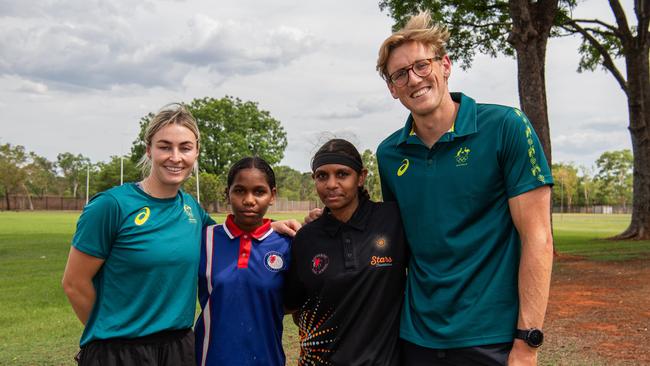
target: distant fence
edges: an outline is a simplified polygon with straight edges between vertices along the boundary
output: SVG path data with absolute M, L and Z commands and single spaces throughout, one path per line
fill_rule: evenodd
M 632 206 L 620 206 L 598 205 L 594 205 L 592 206 L 576 206 L 566 207 L 553 206 L 553 213 L 578 213 L 601 214 L 632 214 Z
M 316 207 L 322 208 L 323 204 L 319 201 L 292 201 L 281 197 L 276 199 L 274 205 L 269 208 L 268 212 L 307 212 Z M 204 202 L 201 202 L 208 212 L 230 212 L 230 206 L 225 204 L 221 204 L 217 202 L 207 204 Z
M 34 210 L 82 210 L 85 204 L 85 198 L 78 198 L 55 196 L 31 197 L 31 208 L 29 197 L 22 195 L 11 195 L 9 198 L 10 210 L 29 210 L 33 207 Z M 595 205 L 591 206 L 578 206 L 566 207 L 553 206 L 553 213 L 579 213 L 602 214 L 631 214 L 632 210 L 632 206 L 620 206 Z M 270 207 L 269 212 L 306 212 L 317 207 L 322 208 L 323 204 L 319 201 L 293 201 L 281 197 L 276 200 L 274 205 Z M 210 212 L 228 212 L 231 208 L 227 205 L 216 202 L 210 203 L 202 202 L 202 205 Z M 0 210 L 7 210 L 6 198 L 3 195 L 0 199 Z
M 11 196 L 10 194 L 9 199 L 10 210 L 29 210 L 33 208 L 35 210 L 81 210 L 85 204 L 85 198 L 78 198 L 55 196 L 31 197 L 31 208 L 30 205 L 30 198 L 22 195 Z M 2 196 L 0 199 L 0 210 L 7 210 L 6 196 Z
M 31 208 L 30 205 L 30 200 L 27 196 L 19 195 L 9 196 L 10 210 L 29 210 L 33 208 L 35 210 L 82 210 L 85 204 L 85 198 L 78 198 L 54 196 L 31 197 Z M 270 207 L 269 212 L 286 212 L 299 211 L 306 212 L 316 207 L 322 207 L 322 203 L 315 201 L 291 201 L 284 198 L 278 198 L 273 206 Z M 229 206 L 217 202 L 211 203 L 203 202 L 203 206 L 210 212 L 225 212 L 229 211 Z M 0 210 L 7 210 L 6 198 L 3 195 L 0 199 Z

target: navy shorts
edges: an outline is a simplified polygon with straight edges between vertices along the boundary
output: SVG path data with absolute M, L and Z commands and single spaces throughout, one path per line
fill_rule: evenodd
M 401 339 L 402 348 L 403 366 L 447 366 L 466 365 L 499 366 L 505 366 L 512 346 L 512 342 L 461 348 L 443 349 L 434 349 L 423 347 Z
M 83 347 L 76 358 L 80 366 L 117 366 L 121 365 L 128 366 L 195 366 L 194 335 L 192 329 L 182 329 L 156 333 L 148 336 L 130 339 L 115 338 L 90 342 Z

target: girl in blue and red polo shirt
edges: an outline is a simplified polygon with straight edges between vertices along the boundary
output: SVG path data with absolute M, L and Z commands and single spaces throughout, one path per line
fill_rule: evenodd
M 227 195 L 233 211 L 227 218 L 225 224 L 208 226 L 204 231 L 199 269 L 199 300 L 202 311 L 195 325 L 196 343 L 196 357 L 198 365 L 248 365 L 285 366 L 285 357 L 282 347 L 282 322 L 284 314 L 282 299 L 282 292 L 289 263 L 291 239 L 273 231 L 270 220 L 263 217 L 276 198 L 276 186 L 274 172 L 266 161 L 258 157 L 247 157 L 232 165 L 227 178 Z

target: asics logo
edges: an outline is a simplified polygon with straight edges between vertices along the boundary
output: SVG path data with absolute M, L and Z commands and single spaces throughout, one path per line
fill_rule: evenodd
M 150 208 L 145 206 L 136 216 L 134 220 L 134 223 L 138 226 L 140 226 L 144 224 L 148 219 L 150 215 Z
M 410 163 L 408 159 L 404 159 L 402 162 L 401 166 L 398 168 L 397 172 L 397 176 L 401 176 L 406 172 L 408 168 Z

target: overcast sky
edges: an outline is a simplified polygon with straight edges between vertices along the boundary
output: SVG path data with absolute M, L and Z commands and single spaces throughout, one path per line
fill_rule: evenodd
M 111 156 L 127 153 L 138 132 L 138 119 L 170 102 L 229 95 L 256 102 L 282 123 L 288 135 L 288 146 L 282 163 L 307 172 L 310 158 L 326 136 L 350 138 L 360 150 L 374 149 L 383 138 L 403 125 L 407 113 L 399 101 L 393 100 L 374 68 L 379 45 L 390 33 L 391 19 L 379 10 L 377 0 L 282 1 L 118 0 L 52 0 L 30 1 L 0 0 L 0 143 L 19 144 L 54 161 L 59 152 L 81 153 L 95 161 L 107 160 Z M 626 99 L 613 77 L 601 70 L 577 74 L 577 39 L 551 39 L 547 54 L 547 89 L 554 162 L 563 161 L 590 166 L 603 151 L 630 148 Z M 479 55 L 470 71 L 453 68 L 450 84 L 451 91 L 461 91 L 480 102 L 518 106 L 515 60 L 503 57 L 494 59 Z M 612 20 L 611 12 L 604 0 L 589 0 L 578 5 L 576 15 Z M 625 1 L 630 23 L 637 23 L 630 12 L 632 0 Z

